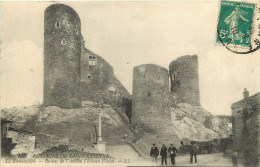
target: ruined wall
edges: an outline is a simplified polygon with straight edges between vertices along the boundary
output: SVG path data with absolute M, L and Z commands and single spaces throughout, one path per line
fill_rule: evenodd
M 171 90 L 173 94 L 177 95 L 177 99 L 178 103 L 188 103 L 192 105 L 200 105 L 199 83 L 198 64 L 198 59 L 196 55 L 192 56 L 183 56 L 178 58 L 170 63 L 169 67 L 169 71 L 171 83 Z
M 104 59 L 84 47 L 84 42 L 83 37 L 81 34 L 81 25 L 79 16 L 73 9 L 68 6 L 61 4 L 55 4 L 50 6 L 45 10 L 44 25 L 44 98 L 43 102 L 45 106 L 57 106 L 63 108 L 71 108 L 80 107 L 85 101 L 94 101 L 98 102 L 102 100 L 104 103 L 109 104 L 116 108 L 119 107 L 123 109 L 131 110 L 123 104 L 123 98 L 131 99 L 129 93 L 115 76 L 113 71 L 113 67 L 107 63 Z M 132 111 L 124 111 L 128 113 Z
M 64 108 L 71 108 L 76 107 L 80 105 L 80 101 L 76 95 L 76 91 L 80 78 L 80 66 L 81 44 L 81 24 L 80 19 L 78 15 L 71 7 L 61 4 L 55 4 L 50 6 L 45 10 L 44 17 L 44 94 L 43 101 L 44 105 L 48 106 L 52 105 L 57 106 Z
M 132 123 L 136 124 L 140 122 L 148 122 L 154 119 L 154 118 L 158 119 L 158 117 L 166 120 L 170 120 L 170 110 L 171 102 L 170 98 L 169 87 L 168 70 L 164 68 L 157 65 L 150 64 L 147 64 L 134 67 L 133 76 L 133 91 L 132 98 L 133 96 L 132 107 Z M 154 125 L 155 123 L 150 122 Z
M 113 71 L 113 67 L 101 57 L 95 54 L 89 50 L 84 47 L 82 51 L 81 62 L 81 74 L 80 76 L 81 80 L 80 85 L 78 92 L 79 97 L 83 101 L 94 101 L 98 102 L 102 100 L 105 104 L 109 104 L 114 107 L 122 107 L 122 98 L 130 99 L 130 94 L 121 83 L 115 76 Z
M 242 153 L 247 153 L 247 155 L 250 150 L 254 153 L 259 165 L 260 147 L 260 93 L 258 93 L 254 95 L 232 104 L 232 117 L 233 139 L 233 148 L 238 151 Z M 246 158 L 245 161 L 247 161 Z

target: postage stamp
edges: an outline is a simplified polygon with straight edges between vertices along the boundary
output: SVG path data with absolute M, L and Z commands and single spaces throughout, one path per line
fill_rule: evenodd
M 254 32 L 254 24 L 255 26 L 254 20 L 255 16 L 256 4 L 254 3 L 241 2 L 233 1 L 221 1 L 220 6 L 220 10 L 218 24 L 216 42 L 222 44 L 226 46 L 233 47 L 248 48 L 252 47 L 252 42 L 254 42 L 253 36 Z

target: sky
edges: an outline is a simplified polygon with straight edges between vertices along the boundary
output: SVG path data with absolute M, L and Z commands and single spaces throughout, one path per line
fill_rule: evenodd
M 231 52 L 222 46 L 215 45 L 219 7 L 219 1 L 214 1 L 180 1 L 150 2 L 146 1 L 142 2 L 133 1 L 129 2 L 65 2 L 63 3 L 70 6 L 79 14 L 81 21 L 81 32 L 85 40 L 85 46 L 95 53 L 101 56 L 114 67 L 114 72 L 116 76 L 131 94 L 132 92 L 133 67 L 139 65 L 152 63 L 167 68 L 171 62 L 178 57 L 186 55 L 198 55 L 199 61 L 199 76 L 201 105 L 213 114 L 220 115 L 231 115 L 231 104 L 243 98 L 243 93 L 244 87 L 248 89 L 250 96 L 260 91 L 260 63 L 259 50 L 253 53 L 242 55 Z M 31 105 L 37 101 L 42 102 L 43 90 L 43 69 L 44 11 L 48 6 L 58 2 L 1 2 L 1 108 L 27 105 Z

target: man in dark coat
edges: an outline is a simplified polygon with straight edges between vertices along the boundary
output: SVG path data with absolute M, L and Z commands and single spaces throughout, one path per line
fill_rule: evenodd
M 160 152 L 162 167 L 165 162 L 165 165 L 167 165 L 167 146 L 166 148 L 165 144 L 163 144 Z
M 198 147 L 195 141 L 192 141 L 191 143 L 190 158 L 190 163 L 193 163 L 193 155 L 195 159 L 195 163 L 197 163 L 197 157 Z
M 153 144 L 153 147 L 151 147 L 150 156 L 151 156 L 153 161 L 155 160 L 156 164 L 157 162 L 157 158 L 159 154 L 159 150 L 156 146 L 156 144 Z
M 171 164 L 174 165 L 175 163 L 175 156 L 177 155 L 177 151 L 176 147 L 173 146 L 173 144 L 170 144 L 170 146 L 168 150 L 169 155 L 171 159 Z

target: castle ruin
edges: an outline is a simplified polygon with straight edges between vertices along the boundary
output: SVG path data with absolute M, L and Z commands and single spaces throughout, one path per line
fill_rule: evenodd
M 81 33 L 81 22 L 79 17 L 75 10 L 68 6 L 61 4 L 55 4 L 50 6 L 45 10 L 44 17 L 44 88 L 43 92 L 44 96 L 43 101 L 43 106 L 59 106 L 42 108 L 41 106 L 33 106 L 33 110 L 38 118 L 36 132 L 40 134 L 36 139 L 38 141 L 36 147 L 45 147 L 46 143 L 60 143 L 59 138 L 48 137 L 44 134 L 55 134 L 59 131 L 59 137 L 66 139 L 69 143 L 76 144 L 83 146 L 89 146 L 97 138 L 96 124 L 95 120 L 97 112 L 101 112 L 105 115 L 104 120 L 105 133 L 102 132 L 104 139 L 114 144 L 128 143 L 130 140 L 133 147 L 148 153 L 152 143 L 164 144 L 168 144 L 172 143 L 176 146 L 180 145 L 180 141 L 188 142 L 187 139 L 194 140 L 206 140 L 220 137 L 223 135 L 213 127 L 219 127 L 217 120 L 208 112 L 200 106 L 198 66 L 198 58 L 196 55 L 192 56 L 182 56 L 171 62 L 168 69 L 154 64 L 145 64 L 139 65 L 133 68 L 133 89 L 132 96 L 114 75 L 113 67 L 105 60 L 85 47 L 83 37 Z M 15 121 L 23 121 L 18 113 L 13 115 L 17 115 Z M 22 111 L 24 110 L 11 109 L 13 113 Z M 32 118 L 30 117 L 24 116 L 30 123 Z M 106 105 L 96 104 L 103 101 Z M 103 109 L 97 109 L 93 107 L 103 107 Z M 65 110 L 72 107 L 74 109 Z M 27 109 L 31 115 L 31 110 Z
M 169 90 L 169 79 L 168 70 L 164 68 L 157 65 L 150 64 L 147 64 L 134 67 L 133 76 L 133 84 L 132 107 L 132 123 L 136 123 L 140 121 L 142 122 L 149 117 L 163 117 L 166 119 L 170 119 L 170 107 L 172 103 Z
M 133 103 L 132 108 L 132 120 L 136 123 L 148 116 L 153 117 L 165 117 L 165 121 L 170 119 L 171 109 L 179 103 L 187 103 L 196 106 L 200 105 L 199 88 L 198 65 L 198 59 L 196 55 L 192 56 L 186 56 L 180 57 L 170 63 L 169 67 L 169 71 L 165 68 L 161 67 L 157 65 L 149 64 L 142 65 L 134 67 L 133 78 L 133 92 L 132 99 Z
M 106 104 L 110 105 L 114 108 L 122 108 L 129 119 L 135 123 L 147 118 L 159 116 L 170 120 L 171 110 L 177 103 L 187 103 L 191 105 L 200 105 L 199 90 L 198 63 L 197 56 L 185 56 L 178 58 L 170 63 L 169 70 L 158 65 L 148 64 L 141 65 L 134 67 L 133 74 L 133 93 L 132 98 L 130 94 L 115 76 L 113 71 L 113 67 L 100 56 L 92 52 L 84 46 L 84 40 L 81 34 L 81 23 L 78 14 L 71 7 L 61 4 L 55 4 L 50 6 L 45 10 L 44 19 L 44 91 L 43 105 L 47 106 L 57 106 L 63 108 L 75 108 L 87 105 L 92 102 L 98 102 L 102 101 Z
M 80 19 L 77 13 L 71 8 L 65 5 L 59 4 L 49 6 L 45 11 L 44 18 L 44 94 L 43 101 L 44 105 L 51 105 L 58 106 L 64 108 L 69 108 L 76 107 L 80 104 L 80 100 L 76 94 L 79 82 L 80 82 L 80 70 L 81 48 L 81 42 L 82 38 L 81 33 L 81 24 Z
M 200 105 L 199 83 L 198 66 L 198 57 L 196 56 L 182 56 L 171 62 L 169 66 L 169 72 L 171 83 L 171 90 L 174 94 L 178 96 L 178 103 L 188 103 L 192 105 Z
M 109 104 L 114 107 L 123 106 L 124 101 L 130 98 L 130 94 L 115 76 L 113 71 L 113 67 L 101 57 L 88 50 L 84 45 L 84 40 L 81 34 L 81 23 L 78 14 L 69 6 L 61 4 L 55 4 L 50 6 L 45 10 L 44 17 L 44 89 L 43 104 L 46 106 L 57 106 L 63 108 L 76 108 L 81 106 L 88 105 L 91 101 L 98 102 L 102 101 L 107 104 Z

